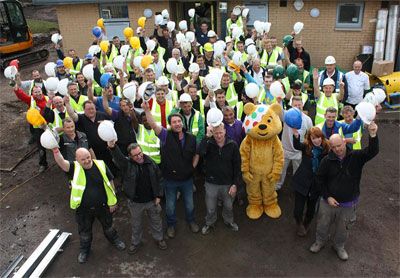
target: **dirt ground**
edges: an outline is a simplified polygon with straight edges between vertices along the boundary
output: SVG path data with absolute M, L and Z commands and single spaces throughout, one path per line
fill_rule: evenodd
M 380 154 L 365 166 L 361 183 L 361 193 L 356 224 L 352 228 L 346 247 L 350 258 L 347 262 L 340 261 L 329 244 L 317 255 L 309 253 L 308 249 L 315 239 L 315 220 L 306 238 L 300 238 L 295 234 L 296 226 L 293 218 L 294 192 L 290 184 L 290 174 L 278 195 L 283 214 L 279 219 L 273 220 L 264 215 L 258 220 L 250 220 L 245 213 L 245 206 L 234 205 L 235 219 L 241 229 L 238 233 L 231 232 L 222 223 L 220 210 L 216 230 L 205 236 L 191 233 L 184 221 L 182 200 L 178 201 L 177 209 L 178 221 L 176 238 L 167 240 L 169 249 L 161 252 L 154 243 L 147 223 L 144 235 L 144 244 L 135 256 L 129 256 L 126 251 L 117 251 L 104 238 L 99 223 L 95 222 L 92 250 L 87 263 L 83 265 L 77 263 L 79 240 L 73 211 L 69 208 L 69 190 L 65 176 L 54 162 L 51 152 L 47 152 L 50 169 L 38 176 L 38 157 L 37 152 L 23 162 L 12 172 L 0 171 L 0 239 L 0 273 L 19 255 L 29 257 L 51 228 L 73 233 L 63 251 L 59 253 L 45 274 L 48 277 L 93 277 L 168 276 L 172 277 L 203 276 L 211 277 L 300 276 L 328 277 L 339 276 L 366 277 L 400 277 L 399 206 L 400 202 L 399 183 L 399 111 L 392 111 L 385 107 L 378 119 L 380 146 Z M 26 105 L 18 100 L 1 73 L 0 123 L 0 168 L 10 168 L 34 146 L 28 144 L 29 136 L 28 125 L 25 119 Z M 126 198 L 118 191 L 119 207 L 113 218 L 122 240 L 130 244 L 130 224 Z M 195 180 L 198 189 L 195 195 L 195 212 L 198 223 L 204 225 L 205 210 L 203 180 L 199 178 Z M 31 70 L 37 68 L 43 72 L 45 62 L 57 60 L 53 48 L 48 61 L 21 69 L 22 80 L 29 79 Z M 363 139 L 363 146 L 367 144 L 365 132 Z M 20 184 L 33 176 L 26 184 Z M 117 188 L 121 187 L 118 179 Z

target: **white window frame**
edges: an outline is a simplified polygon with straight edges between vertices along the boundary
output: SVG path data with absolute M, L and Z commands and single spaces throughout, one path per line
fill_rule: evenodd
M 338 2 L 337 5 L 336 17 L 335 26 L 335 30 L 341 30 L 352 31 L 350 30 L 357 31 L 362 31 L 363 19 L 365 3 L 363 2 L 352 2 L 348 1 L 344 2 L 345 1 L 342 2 Z M 339 18 L 340 8 L 344 6 L 350 6 L 348 5 L 354 6 L 358 6 L 360 9 L 359 18 L 359 22 L 357 23 L 339 23 Z
M 252 0 L 254 1 L 247 1 L 242 3 L 246 6 L 250 6 L 255 7 L 259 5 L 265 6 L 266 7 L 266 11 L 265 18 L 267 22 L 268 20 L 269 14 L 269 2 L 267 1 L 256 1 Z M 253 27 L 253 24 L 255 20 L 260 20 L 262 19 L 253 18 L 252 19 L 250 14 L 250 19 L 247 23 L 247 27 L 249 28 Z M 228 14 L 228 19 L 230 16 L 230 14 Z

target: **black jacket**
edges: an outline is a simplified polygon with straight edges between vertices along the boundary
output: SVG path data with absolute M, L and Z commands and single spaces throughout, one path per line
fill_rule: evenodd
M 360 194 L 360 182 L 362 171 L 364 164 L 378 154 L 379 150 L 378 135 L 373 138 L 369 137 L 369 146 L 361 150 L 352 150 L 347 148 L 343 162 L 341 162 L 337 156 L 331 151 L 328 155 L 323 158 L 316 173 L 316 183 L 322 190 L 322 195 L 324 199 L 331 197 L 335 198 L 338 203 L 354 201 Z
M 292 185 L 296 191 L 300 193 L 304 196 L 310 196 L 311 199 L 314 199 L 320 196 L 320 189 L 316 185 L 315 180 L 315 176 L 312 169 L 312 164 L 313 158 L 306 153 L 306 145 L 300 142 L 300 137 L 296 138 L 293 134 L 293 145 L 295 149 L 302 151 L 302 158 L 301 163 L 299 167 L 296 171 L 293 177 L 292 181 Z M 321 163 L 322 158 L 327 155 L 322 153 L 318 159 Z
M 225 143 L 222 148 L 220 148 L 213 137 L 205 136 L 202 140 L 199 147 L 198 154 L 203 157 L 204 157 L 206 165 L 206 181 L 213 184 L 224 185 L 239 185 L 241 180 L 241 156 L 237 144 L 227 136 Z
M 305 70 L 310 71 L 311 63 L 310 59 L 310 55 L 302 47 L 302 52 L 300 53 L 300 57 L 299 57 L 299 53 L 296 47 L 295 49 L 293 45 L 293 40 L 291 40 L 288 44 L 287 46 L 290 56 L 289 58 L 291 63 L 295 63 L 293 62 L 298 58 L 301 58 L 303 61 Z
M 137 184 L 137 180 L 139 168 L 139 165 L 135 162 L 127 157 L 124 156 L 118 146 L 115 146 L 115 148 L 110 148 L 111 154 L 117 166 L 124 174 L 123 187 L 123 191 L 131 201 L 135 197 Z M 160 170 L 158 166 L 151 158 L 144 154 L 144 166 L 148 167 L 152 189 L 155 198 L 159 198 L 163 196 L 162 176 Z

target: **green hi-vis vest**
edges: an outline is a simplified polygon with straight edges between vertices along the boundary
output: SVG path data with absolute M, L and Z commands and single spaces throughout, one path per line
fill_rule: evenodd
M 31 96 L 31 99 L 30 108 L 37 108 L 37 105 L 35 100 L 33 96 Z M 48 97 L 43 95 L 43 96 L 45 99 L 47 103 L 49 98 Z M 32 126 L 35 128 L 42 128 L 39 126 Z
M 360 150 L 361 148 L 361 143 L 362 131 L 362 127 L 360 127 L 357 132 L 354 132 L 352 136 L 357 142 L 353 144 L 352 145 L 352 149 L 355 150 Z M 338 134 L 343 138 L 345 138 L 345 137 L 343 133 L 342 127 L 340 127 Z M 338 122 L 344 122 L 344 120 L 342 120 Z
M 268 65 L 273 65 L 273 66 L 277 65 L 279 55 L 279 51 L 276 49 L 272 50 L 272 53 L 268 59 L 268 53 L 266 49 L 264 49 L 263 52 L 263 54 L 261 58 L 261 65 L 262 67 L 266 67 Z
M 143 152 L 145 154 L 153 159 L 157 164 L 161 164 L 160 144 L 160 140 L 155 134 L 153 129 L 151 129 L 150 133 L 148 132 L 144 126 L 145 125 L 139 124 L 139 128 L 138 132 L 139 136 L 137 140 L 138 144 L 140 145 Z
M 74 111 L 80 114 L 84 113 L 83 104 L 84 102 L 88 100 L 88 97 L 83 95 L 80 95 L 79 97 L 78 104 L 71 96 L 70 101 L 71 106 L 74 110 Z
M 76 161 L 74 161 L 74 172 L 71 191 L 70 204 L 71 209 L 76 209 L 80 206 L 86 185 L 86 176 L 83 167 Z M 114 206 L 117 202 L 116 195 L 106 174 L 106 166 L 103 160 L 95 160 L 94 158 L 93 162 L 98 168 L 101 175 L 103 179 L 104 186 L 107 197 L 107 206 Z
M 243 101 L 241 101 L 237 103 L 236 106 L 236 119 L 241 120 L 241 116 L 242 118 L 244 104 Z
M 134 54 L 132 54 L 132 50 L 134 49 L 129 49 L 128 54 L 126 58 L 126 60 L 127 68 L 128 72 L 133 71 L 133 70 L 130 64 L 131 59 L 135 59 L 139 54 L 143 54 L 144 52 L 142 48 L 140 46 L 140 48 L 136 50 Z
M 194 115 L 193 118 L 193 122 L 191 127 L 187 127 L 187 130 L 194 135 L 197 136 L 197 135 L 199 131 L 199 118 L 201 117 L 201 113 L 200 112 L 196 110 Z M 190 123 L 189 124 L 190 126 Z
M 228 102 L 229 106 L 233 107 L 237 104 L 238 100 L 238 96 L 235 89 L 234 83 L 230 83 L 226 92 L 226 101 Z
M 118 56 L 118 50 L 112 43 L 111 46 L 111 51 L 109 56 L 107 58 L 107 54 L 105 57 L 106 61 L 106 65 L 108 63 L 112 63 L 114 58 L 114 57 Z M 103 74 L 104 72 L 104 67 L 102 61 L 103 63 L 103 55 L 100 55 L 100 61 L 99 59 L 100 66 L 100 70 Z
M 232 20 L 230 17 L 226 22 L 227 32 L 230 37 L 231 35 L 231 30 Z M 235 24 L 239 27 L 243 29 L 243 21 L 241 16 L 239 16 L 236 21 Z
M 72 68 L 71 66 L 70 73 L 73 75 L 75 75 L 80 72 L 83 64 L 83 60 L 81 59 L 79 59 L 79 61 L 75 67 L 74 66 L 72 62 Z
M 265 90 L 265 85 L 261 87 L 260 90 L 258 98 L 258 102 L 262 104 L 270 105 L 276 102 L 276 98 L 268 91 Z
M 305 93 L 301 93 L 302 104 L 304 105 L 308 99 L 308 95 Z M 293 93 L 291 99 L 290 97 L 289 105 L 292 106 Z
M 63 127 L 62 119 L 61 118 L 57 109 L 55 108 L 53 109 L 54 115 L 54 120 L 52 124 L 52 127 L 58 128 Z M 65 110 L 65 118 L 68 118 L 69 116 L 69 115 L 66 109 Z M 57 133 L 60 135 L 63 134 L 63 131 Z
M 325 117 L 324 117 L 326 109 L 329 107 L 334 107 L 338 110 L 338 105 L 337 94 L 333 93 L 329 98 L 325 96 L 325 93 L 321 92 L 318 100 L 316 106 L 315 125 L 317 125 L 320 123 L 325 121 Z
M 153 102 L 151 112 L 157 124 L 158 123 L 160 126 L 162 122 L 161 117 L 161 107 L 157 102 L 155 98 L 154 97 Z M 167 117 L 173 109 L 174 108 L 174 104 L 173 101 L 171 101 L 165 100 L 165 117 Z M 170 127 L 167 120 L 167 128 L 169 128 Z

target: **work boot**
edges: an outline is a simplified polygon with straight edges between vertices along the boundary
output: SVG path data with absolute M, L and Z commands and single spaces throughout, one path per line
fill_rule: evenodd
M 337 248 L 333 247 L 333 248 L 336 252 L 338 257 L 343 261 L 347 261 L 348 259 L 348 254 L 344 248 Z
M 309 251 L 313 253 L 317 253 L 325 246 L 323 245 L 325 244 L 316 242 L 314 243 L 313 243 L 309 250 L 311 250 Z
M 78 263 L 82 264 L 86 262 L 88 257 L 88 253 L 86 252 L 81 251 L 78 256 Z
M 167 229 L 167 236 L 170 238 L 174 238 L 175 236 L 175 227 L 173 226 L 169 226 Z
M 121 251 L 126 249 L 126 246 L 124 242 L 119 239 L 117 239 L 111 244 L 114 246 L 119 250 L 121 250 Z
M 163 239 L 161 240 L 159 240 L 157 244 L 159 249 L 164 250 L 168 249 L 167 248 L 167 244 L 165 240 Z
M 199 228 L 198 224 L 193 221 L 193 223 L 192 221 L 189 225 L 192 232 L 195 233 L 199 232 L 200 228 Z
M 239 229 L 238 225 L 234 222 L 228 223 L 229 222 L 224 222 L 224 224 L 228 227 L 229 227 L 230 230 L 235 232 L 239 231 Z
M 138 246 L 133 244 L 132 242 L 130 246 L 128 249 L 128 254 L 133 255 L 137 252 L 138 248 Z

